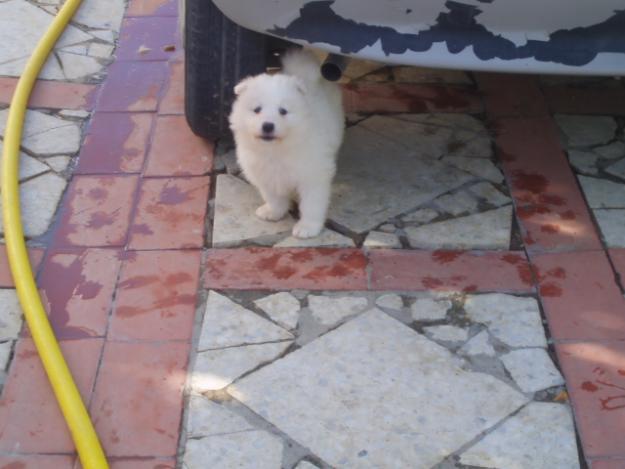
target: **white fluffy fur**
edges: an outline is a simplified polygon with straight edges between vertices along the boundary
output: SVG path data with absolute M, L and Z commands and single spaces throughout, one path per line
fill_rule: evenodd
M 344 129 L 344 116 L 341 93 L 338 85 L 328 82 L 320 76 L 318 60 L 309 52 L 296 50 L 288 52 L 283 59 L 283 72 L 275 75 L 264 74 L 245 79 L 235 87 L 236 99 L 230 117 L 230 125 L 234 135 L 239 163 L 246 177 L 259 191 L 265 203 L 256 210 L 256 215 L 265 220 L 275 221 L 285 217 L 293 200 L 299 201 L 300 219 L 293 229 L 293 235 L 300 238 L 316 237 L 324 227 L 330 196 L 331 184 L 336 168 L 336 155 L 342 141 Z M 274 140 L 268 141 L 261 139 L 262 125 L 267 122 L 274 123 Z M 287 111 L 286 115 L 279 114 L 281 108 Z

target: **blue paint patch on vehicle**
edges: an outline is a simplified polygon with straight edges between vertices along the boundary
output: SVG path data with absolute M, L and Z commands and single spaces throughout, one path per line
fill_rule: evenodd
M 300 16 L 285 27 L 276 26 L 267 32 L 286 38 L 304 40 L 310 43 L 323 42 L 339 47 L 342 53 L 353 54 L 380 41 L 385 55 L 427 51 L 436 43 L 445 43 L 450 53 L 456 54 L 471 46 L 477 58 L 484 61 L 497 58 L 507 60 L 532 58 L 542 62 L 551 62 L 571 66 L 583 66 L 588 64 L 601 52 L 625 53 L 625 10 L 615 11 L 613 16 L 602 22 L 591 26 L 559 30 L 552 33 L 547 41 L 531 40 L 521 46 L 489 30 L 476 20 L 483 11 L 476 6 L 449 0 L 444 4 L 448 10 L 439 14 L 434 25 L 415 34 L 401 33 L 390 27 L 361 23 L 337 15 L 331 7 L 335 0 L 323 0 L 306 3 L 300 10 Z

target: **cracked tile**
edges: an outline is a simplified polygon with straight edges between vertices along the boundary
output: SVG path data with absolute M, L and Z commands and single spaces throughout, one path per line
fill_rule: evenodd
M 468 181 L 471 176 L 452 167 L 431 159 L 446 151 L 438 140 L 429 142 L 418 125 L 389 117 L 375 116 L 354 127 L 347 129 L 338 165 L 328 218 L 358 233 L 362 233 L 383 223 L 394 216 L 407 212 Z M 452 131 L 441 127 L 435 127 L 446 136 Z M 417 154 L 415 149 L 419 149 L 424 154 Z M 364 166 L 362 160 L 368 160 Z
M 466 451 L 460 457 L 460 464 L 483 467 L 504 467 L 508 469 L 544 468 L 557 469 L 569 469 L 580 468 L 572 416 L 568 407 L 558 404 L 535 402 L 525 407 L 516 415 L 507 420 L 503 424 Z
M 19 178 L 20 182 L 24 180 L 44 173 L 50 170 L 48 166 L 36 159 L 20 151 L 19 158 Z M 2 162 L 3 148 L 2 140 L 0 143 L 0 163 Z M 0 175 L 3 173 L 0 165 Z
M 403 216 L 402 219 L 405 223 L 412 223 L 423 224 L 427 223 L 431 221 L 439 216 L 438 212 L 430 208 L 425 208 L 416 211 L 407 215 Z
M 24 60 L 19 68 L 14 68 L 9 61 L 28 57 L 39 41 L 42 31 L 46 30 L 53 19 L 52 15 L 26 1 L 18 0 L 0 2 L 0 42 L 2 46 L 0 50 L 0 75 L 6 75 L 17 76 L 21 75 Z M 55 47 L 61 47 L 82 42 L 92 38 L 75 26 L 69 25 L 65 30 Z M 98 3 L 97 0 L 86 0 L 93 3 Z M 18 17 L 21 21 L 15 21 Z
M 297 326 L 301 306 L 299 300 L 291 294 L 287 292 L 281 292 L 267 296 L 255 301 L 255 305 L 269 315 L 271 319 L 287 329 L 292 330 Z
M 458 352 L 462 355 L 474 356 L 481 355 L 492 357 L 496 355 L 495 349 L 493 347 L 489 342 L 489 336 L 487 331 L 481 331 L 460 348 Z
M 362 311 L 368 306 L 368 300 L 363 297 L 355 297 L 351 296 L 343 297 L 333 297 L 317 295 L 308 295 L 308 306 L 313 316 L 321 325 L 328 326 L 332 326 L 346 318 Z
M 592 208 L 625 208 L 625 184 L 616 183 L 608 180 L 583 176 L 578 176 L 581 185 L 589 205 Z
M 20 185 L 20 191 L 21 213 L 23 222 L 24 234 L 28 237 L 34 238 L 43 235 L 48 229 L 54 217 L 60 200 L 67 184 L 66 180 L 53 173 L 47 173 L 25 182 Z M 4 232 L 3 222 L 0 218 L 0 233 Z M 3 205 L 0 200 L 0 207 Z
M 104 29 L 119 32 L 126 4 L 124 1 L 116 0 L 104 3 L 97 0 L 84 0 L 72 20 L 93 29 Z
M 254 431 L 252 432 L 239 433 L 188 440 L 185 448 L 185 452 L 182 462 L 182 469 L 231 468 L 247 469 L 268 468 L 280 468 L 282 463 L 283 443 L 279 438 L 265 431 Z
M 255 216 L 255 210 L 262 204 L 262 200 L 256 189 L 249 184 L 233 176 L 227 175 L 218 175 L 215 202 L 215 213 L 212 242 L 214 247 L 224 247 L 235 246 L 252 240 L 256 243 L 270 245 L 289 234 L 295 222 L 289 214 L 282 220 L 275 222 L 264 221 Z
M 495 293 L 471 296 L 465 301 L 464 308 L 471 320 L 475 322 L 483 323 L 496 338 L 512 347 L 546 347 L 547 344 L 538 305 L 535 299 Z
M 203 392 L 222 389 L 229 385 L 240 376 L 264 363 L 268 363 L 276 359 L 291 345 L 292 341 L 235 347 L 198 352 L 191 377 L 191 389 L 196 392 Z
M 614 138 L 617 127 L 616 123 L 613 118 L 604 116 L 561 115 L 556 115 L 555 118 L 557 123 L 567 139 L 570 146 L 586 146 L 602 144 L 606 143 Z
M 289 236 L 273 246 L 278 248 L 295 247 L 355 247 L 354 241 L 350 238 L 341 234 L 326 228 L 324 228 L 320 235 L 314 238 L 302 239 Z
M 332 466 L 375 467 L 430 467 L 521 406 L 527 400 L 507 385 L 489 375 L 464 371 L 448 351 L 379 311 L 372 310 L 239 381 L 228 390 L 231 395 L 299 442 Z M 442 412 L 456 417 L 453 419 L 440 419 Z M 446 392 L 441 390 L 463 389 L 462 393 Z
M 315 465 L 307 461 L 300 461 L 295 468 L 296 469 L 319 469 L 318 466 Z
M 67 170 L 69 166 L 72 161 L 72 158 L 68 156 L 56 156 L 50 157 L 45 158 L 45 162 L 47 166 L 57 173 L 62 173 Z
M 188 413 L 188 419 L 186 425 L 186 430 L 188 438 L 200 438 L 214 435 L 236 433 L 255 429 L 245 419 L 231 412 L 221 405 L 216 403 L 201 395 L 192 395 L 189 400 Z
M 605 159 L 617 159 L 625 156 L 625 143 L 618 141 L 611 143 L 607 145 L 601 146 L 594 148 L 594 151 L 600 156 Z
M 410 244 L 413 248 L 433 249 L 508 249 L 509 245 L 512 222 L 512 206 L 507 206 L 498 209 L 467 216 L 421 226 L 416 228 L 412 227 L 404 228 Z
M 619 178 L 625 180 L 625 159 L 623 159 L 605 168 L 605 171 L 610 174 Z
M 17 338 L 22 326 L 22 311 L 17 297 L 16 290 L 12 289 L 0 289 L 0 341 L 15 339 Z
M 424 330 L 428 336 L 435 340 L 439 341 L 448 342 L 465 342 L 468 338 L 468 330 L 456 326 L 448 325 L 441 325 L 439 326 L 435 326 L 425 327 Z
M 492 205 L 499 207 L 507 204 L 511 202 L 511 199 L 503 194 L 496 188 L 491 184 L 487 182 L 483 182 L 474 185 L 468 188 L 468 191 Z
M 364 248 L 401 248 L 402 246 L 401 242 L 398 236 L 392 233 L 387 233 L 375 231 L 371 231 L 367 236 L 363 244 Z
M 625 209 L 598 209 L 593 211 L 601 230 L 603 236 L 608 247 L 621 247 L 625 248 Z
M 490 160 L 483 158 L 457 157 L 444 157 L 443 162 L 451 165 L 457 168 L 467 172 L 477 177 L 482 178 L 495 183 L 500 183 L 504 182 L 504 178 L 501 172 Z
M 525 349 L 515 350 L 506 354 L 501 357 L 502 362 L 516 383 L 524 392 L 529 393 L 535 392 L 555 386 L 564 384 L 564 379 L 553 363 L 545 349 L 539 348 Z
M 451 301 L 444 299 L 417 298 L 411 306 L 411 310 L 412 318 L 417 321 L 429 321 L 445 319 L 448 310 L 451 309 L 452 305 Z
M 435 200 L 435 204 L 441 211 L 446 212 L 454 216 L 471 213 L 476 211 L 478 207 L 478 202 L 469 194 L 463 191 L 452 194 L 448 194 L 440 197 Z
M 198 348 L 200 351 L 251 344 L 255 344 L 293 339 L 292 334 L 239 305 L 225 296 L 210 290 L 206 305 Z
M 26 114 L 22 143 L 22 147 L 30 152 L 38 155 L 55 154 L 73 154 L 78 152 L 81 138 L 80 125 L 76 122 L 63 119 L 57 116 L 51 115 L 38 111 L 29 110 Z M 0 111 L 0 135 L 4 135 L 4 129 L 8 113 L 8 109 Z
M 0 343 L 0 391 L 4 383 L 4 378 L 5 378 L 4 374 L 9 364 L 9 359 L 11 354 L 12 348 L 12 341 L 7 341 L 9 342 Z
M 390 309 L 397 310 L 401 310 L 403 307 L 403 303 L 402 299 L 399 295 L 395 294 L 386 294 L 377 298 L 375 302 L 377 306 Z
M 586 174 L 591 174 L 595 175 L 598 173 L 598 169 L 597 164 L 599 159 L 599 155 L 591 151 L 579 150 L 570 150 L 568 153 L 569 161 L 572 166 L 579 171 Z

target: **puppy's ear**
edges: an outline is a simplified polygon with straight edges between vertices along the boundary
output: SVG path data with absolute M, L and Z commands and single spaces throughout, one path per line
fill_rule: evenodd
M 242 80 L 236 85 L 235 84 L 234 91 L 235 95 L 238 96 L 245 91 L 245 90 L 249 84 L 251 77 L 247 77 Z

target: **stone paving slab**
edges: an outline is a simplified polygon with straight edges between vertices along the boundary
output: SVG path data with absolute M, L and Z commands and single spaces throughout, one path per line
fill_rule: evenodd
M 287 348 L 280 342 L 257 346 L 221 344 L 221 348 L 208 353 L 238 355 L 238 360 L 249 360 L 246 365 L 224 368 L 218 361 L 208 360 L 200 339 L 191 378 L 193 385 L 187 419 L 188 438 L 183 461 L 190 467 L 198 467 L 203 459 L 217 457 L 224 467 L 249 464 L 247 457 L 260 457 L 266 467 L 278 467 L 281 460 L 296 458 L 288 449 L 292 441 L 304 448 L 303 456 L 326 467 L 433 467 L 452 456 L 472 462 L 504 457 L 519 467 L 543 457 L 552 458 L 557 467 L 578 467 L 577 453 L 570 409 L 563 403 L 547 403 L 562 390 L 563 378 L 554 379 L 551 358 L 544 368 L 531 367 L 533 387 L 527 387 L 525 379 L 505 372 L 510 354 L 546 352 L 545 334 L 541 320 L 527 323 L 528 332 L 542 339 L 538 348 L 532 341 L 510 346 L 498 340 L 500 326 L 484 320 L 497 305 L 514 319 L 518 314 L 504 306 L 509 304 L 540 317 L 535 299 L 510 295 L 428 296 L 423 294 L 309 293 L 300 290 L 269 295 L 263 292 L 217 294 L 210 290 L 200 336 L 211 335 L 221 327 L 213 315 L 225 309 L 256 315 L 258 321 L 267 321 L 252 305 L 287 301 L 299 319 L 289 328 L 297 338 L 295 347 Z M 549 445 L 534 435 L 558 421 Z M 255 436 L 267 439 L 265 455 L 256 456 Z M 534 410 L 545 406 L 552 418 L 540 417 Z M 232 397 L 221 394 L 198 396 L 197 392 L 217 391 L 221 389 Z M 230 334 L 245 333 L 246 325 L 232 326 Z M 513 444 L 513 452 L 501 454 L 496 449 Z M 481 337 L 484 344 L 478 350 L 469 343 Z M 266 347 L 269 354 L 261 357 L 254 348 Z M 523 432 L 510 434 L 508 428 L 521 425 Z M 442 314 L 431 315 L 432 305 L 439 305 Z M 217 304 L 210 298 L 230 298 Z M 250 415 L 241 404 L 255 412 Z M 454 389 L 464 389 L 460 396 Z M 451 416 L 441 420 L 441 413 Z M 483 353 L 487 345 L 491 353 Z M 524 360 L 519 364 L 536 362 Z
M 510 203 L 510 199 L 490 182 L 494 182 L 505 191 L 502 174 L 492 161 L 491 137 L 484 124 L 471 116 L 455 114 L 398 114 L 394 115 L 374 115 L 360 119 L 346 130 L 345 140 L 338 158 L 338 168 L 328 215 L 329 227 L 316 239 L 298 240 L 288 235 L 296 219 L 289 215 L 277 222 L 267 222 L 254 216 L 255 209 L 263 203 L 257 190 L 245 182 L 236 163 L 235 151 L 226 147 L 217 150 L 217 169 L 227 174 L 217 174 L 212 245 L 217 248 L 256 245 L 281 247 L 362 246 L 369 248 L 399 248 L 411 246 L 417 248 L 508 249 L 513 235 L 510 208 L 494 212 L 488 210 Z M 432 210 L 432 216 L 426 218 L 419 214 Z M 394 227 L 381 232 L 382 226 Z M 426 246 L 419 237 L 428 239 Z

